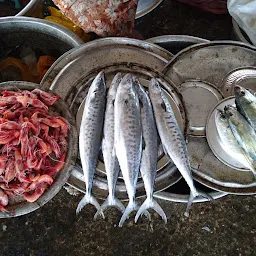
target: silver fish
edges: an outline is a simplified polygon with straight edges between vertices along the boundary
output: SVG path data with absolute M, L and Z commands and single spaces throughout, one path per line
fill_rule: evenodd
M 100 206 L 97 201 L 92 195 L 92 191 L 94 172 L 97 165 L 98 159 L 99 150 L 101 145 L 101 140 L 103 124 L 106 96 L 106 88 L 104 74 L 103 72 L 100 72 L 95 78 L 90 87 L 87 96 L 81 123 L 79 138 L 79 145 L 80 157 L 84 174 L 86 187 L 86 194 L 79 203 L 76 211 L 78 214 L 85 205 L 90 204 L 94 205 L 101 213 L 104 219 L 104 215 L 100 208 Z
M 139 97 L 141 108 L 141 123 L 142 127 L 143 147 L 141 162 L 140 167 L 140 171 L 143 179 L 144 185 L 146 191 L 147 197 L 146 199 L 139 209 L 135 217 L 135 223 L 136 223 L 141 214 L 147 209 L 152 208 L 161 216 L 165 223 L 168 221 L 164 212 L 160 206 L 153 198 L 154 185 L 155 181 L 157 167 L 158 153 L 158 137 L 156 125 L 152 107 L 149 97 L 140 83 L 138 79 L 135 79 L 135 83 L 137 84 L 136 89 Z
M 232 106 L 225 106 L 224 111 L 229 123 L 229 125 L 233 134 L 244 153 L 249 160 L 253 168 L 250 168 L 255 176 L 256 176 L 256 140 L 256 133 L 255 131 L 247 121 L 237 110 L 237 109 Z
M 194 199 L 200 195 L 207 198 L 211 200 L 212 198 L 206 194 L 201 192 L 199 193 L 195 187 L 193 181 L 189 159 L 185 140 L 183 135 L 179 127 L 170 104 L 167 99 L 162 90 L 157 80 L 153 78 L 150 82 L 149 89 L 149 93 L 153 108 L 159 135 L 166 153 L 167 153 L 181 173 L 183 177 L 187 183 L 190 189 L 190 195 L 185 214 L 187 216 L 189 216 L 189 210 Z
M 141 158 L 142 146 L 142 133 L 140 117 L 140 111 L 139 100 L 135 90 L 133 82 L 133 78 L 131 74 L 126 74 L 122 80 L 118 88 L 116 96 L 115 105 L 115 147 L 116 153 L 123 176 L 126 187 L 129 200 L 128 206 L 126 208 L 119 223 L 120 228 L 131 212 L 137 208 L 137 204 L 135 199 L 136 187 L 138 176 Z
M 255 131 L 256 129 L 256 98 L 254 94 L 253 94 L 248 90 L 240 86 L 235 86 L 234 89 L 236 100 L 235 100 L 237 108 L 238 111 L 243 115 L 253 128 Z
M 114 145 L 114 106 L 116 95 L 117 90 L 120 83 L 122 79 L 121 73 L 117 73 L 114 78 L 112 82 L 108 91 L 104 125 L 103 132 L 102 148 L 105 167 L 106 172 L 107 176 L 108 184 L 109 195 L 105 201 L 101 206 L 101 210 L 104 211 L 107 207 L 111 206 L 115 206 L 117 208 L 122 212 L 124 212 L 125 208 L 121 202 L 115 197 L 115 190 L 118 177 L 120 170 L 119 164 L 117 159 L 115 150 Z M 100 212 L 99 210 L 94 217 L 97 217 Z
M 216 126 L 222 147 L 225 148 L 225 151 L 240 163 L 244 166 L 249 169 L 254 169 L 253 165 L 252 167 L 252 162 L 247 158 L 242 149 L 239 145 L 236 139 L 233 134 L 231 129 L 227 118 L 222 110 L 217 110 L 215 114 L 215 120 Z

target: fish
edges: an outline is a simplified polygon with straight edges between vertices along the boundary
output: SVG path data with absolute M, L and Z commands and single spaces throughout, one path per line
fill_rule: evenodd
M 85 195 L 79 203 L 76 210 L 77 215 L 82 209 L 85 205 L 90 204 L 94 205 L 100 213 L 104 219 L 104 215 L 100 208 L 99 204 L 92 194 L 93 179 L 95 170 L 98 162 L 98 156 L 101 144 L 104 117 L 106 98 L 106 87 L 104 73 L 102 70 L 95 78 L 92 83 L 90 87 L 87 95 L 84 109 L 81 122 L 79 137 L 79 149 L 81 162 L 85 180 L 86 187 L 86 191 Z
M 121 227 L 131 212 L 137 209 L 137 203 L 135 198 L 137 181 L 139 172 L 142 150 L 142 132 L 140 116 L 140 108 L 138 96 L 135 90 L 132 74 L 128 73 L 123 78 L 117 90 L 117 91 L 114 109 L 115 123 L 114 133 L 115 141 L 115 149 L 125 184 L 129 200 L 129 202 L 119 222 L 119 227 Z
M 236 86 L 234 87 L 235 97 L 235 101 L 237 109 L 245 118 L 250 124 L 253 128 L 255 131 L 256 129 L 256 99 L 255 95 L 248 90 L 240 86 Z
M 165 152 L 172 160 L 182 175 L 188 185 L 190 189 L 190 195 L 189 199 L 185 213 L 185 216 L 189 217 L 189 210 L 191 206 L 194 199 L 199 196 L 203 196 L 209 200 L 213 200 L 210 196 L 205 193 L 197 191 L 194 184 L 192 175 L 188 153 L 185 140 L 183 135 L 180 129 L 174 114 L 171 106 L 163 92 L 158 81 L 154 78 L 152 78 L 149 85 L 149 93 L 152 104 L 157 127 L 160 138 Z
M 221 142 L 223 148 L 225 148 L 225 151 L 240 163 L 247 168 L 251 170 L 255 169 L 252 162 L 244 153 L 233 134 L 233 133 L 229 125 L 229 123 L 224 111 L 220 110 L 217 110 L 215 114 L 215 121 L 218 134 L 220 138 L 220 142 Z
M 256 178 L 256 173 L 255 169 L 256 165 L 256 133 L 255 131 L 246 119 L 238 112 L 236 108 L 230 105 L 228 105 L 224 107 L 224 111 L 226 116 L 228 120 L 229 125 L 233 134 L 244 153 L 244 155 L 248 158 L 250 163 L 251 163 L 252 168 L 250 168 Z
M 114 106 L 116 95 L 117 90 L 120 83 L 122 79 L 121 73 L 117 73 L 112 81 L 112 82 L 108 91 L 104 125 L 103 132 L 102 148 L 103 156 L 107 177 L 109 194 L 106 200 L 101 206 L 101 211 L 96 212 L 96 218 L 100 212 L 105 210 L 108 206 L 114 206 L 122 212 L 124 212 L 125 208 L 121 202 L 115 197 L 115 190 L 118 177 L 120 170 L 119 164 L 116 155 L 114 144 L 115 139 L 114 138 Z
M 153 209 L 161 216 L 165 223 L 167 223 L 167 219 L 165 214 L 163 210 L 159 204 L 153 199 L 154 186 L 157 168 L 158 154 L 158 135 L 154 116 L 151 102 L 148 95 L 141 84 L 138 79 L 135 78 L 135 83 L 137 84 L 136 89 L 139 99 L 141 107 L 141 118 L 143 145 L 142 155 L 140 167 L 140 170 L 144 185 L 147 197 L 139 209 L 135 217 L 135 224 L 137 221 L 141 214 L 147 209 Z

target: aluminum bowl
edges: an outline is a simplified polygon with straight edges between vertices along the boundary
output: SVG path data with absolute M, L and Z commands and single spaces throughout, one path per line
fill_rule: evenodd
M 9 213 L 0 212 L 0 218 L 7 218 L 20 216 L 34 211 L 42 206 L 50 200 L 57 194 L 68 179 L 70 175 L 74 165 L 77 157 L 78 145 L 78 137 L 77 132 L 75 126 L 75 122 L 74 118 L 70 112 L 68 107 L 62 99 L 58 99 L 56 102 L 51 108 L 58 113 L 68 121 L 70 125 L 70 128 L 68 138 L 68 150 L 67 155 L 65 160 L 65 164 L 63 168 L 55 178 L 53 183 L 37 201 L 30 203 L 23 199 L 23 200 L 19 199 L 14 202 L 6 207 Z M 39 87 L 37 84 L 27 82 L 12 81 L 8 82 L 0 83 L 0 91 L 7 90 L 16 90 L 20 89 L 32 90 Z M 50 93 L 54 94 L 53 92 Z

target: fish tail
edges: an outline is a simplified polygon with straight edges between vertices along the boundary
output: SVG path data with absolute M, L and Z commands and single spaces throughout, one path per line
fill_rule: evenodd
M 119 223 L 119 227 L 122 227 L 124 222 L 125 222 L 126 219 L 129 218 L 130 213 L 134 211 L 135 209 L 136 211 L 137 205 L 135 201 L 130 201 L 127 206 L 121 218 Z
M 92 195 L 86 194 L 81 200 L 78 205 L 76 210 L 76 214 L 78 214 L 82 209 L 85 205 L 90 204 L 94 205 L 99 212 L 100 210 L 100 213 L 104 219 L 105 217 L 102 211 L 98 202 L 97 201 Z
M 125 210 L 125 209 L 124 205 L 121 202 L 121 201 L 114 197 L 108 196 L 107 198 L 101 206 L 99 210 L 96 213 L 94 217 L 94 219 L 97 219 L 98 215 L 102 213 L 105 209 L 112 206 L 116 208 L 122 212 L 123 214 Z
M 165 223 L 167 223 L 167 219 L 166 215 L 160 205 L 152 198 L 147 198 L 141 206 L 138 211 L 135 217 L 135 223 L 137 223 L 138 219 L 142 213 L 143 214 L 147 209 L 152 209 L 158 213 L 162 218 Z
M 187 217 L 189 217 L 189 211 L 193 202 L 193 201 L 195 198 L 200 196 L 205 198 L 209 200 L 209 201 L 213 201 L 214 200 L 211 196 L 204 192 L 200 191 L 201 192 L 195 191 L 197 192 L 191 192 L 190 195 L 189 200 L 187 204 L 186 210 L 184 214 Z

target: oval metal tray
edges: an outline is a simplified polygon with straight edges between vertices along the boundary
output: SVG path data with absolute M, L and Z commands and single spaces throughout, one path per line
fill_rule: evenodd
M 138 19 L 144 16 L 154 10 L 157 6 L 161 4 L 163 0 L 138 0 L 138 4 L 136 12 L 136 19 Z
M 70 112 L 68 107 L 62 99 L 58 99 L 58 100 L 51 108 L 62 116 L 67 119 L 70 125 L 69 135 L 68 140 L 68 149 L 67 156 L 65 160 L 65 164 L 63 168 L 54 180 L 53 184 L 45 192 L 38 200 L 33 203 L 30 203 L 25 200 L 21 198 L 16 198 L 13 202 L 13 204 L 7 206 L 6 209 L 11 213 L 6 213 L 0 212 L 0 218 L 7 218 L 14 217 L 30 213 L 30 212 L 34 211 L 42 206 L 50 200 L 57 194 L 68 179 L 75 164 L 76 160 L 78 147 L 77 146 L 77 133 L 75 127 L 75 123 L 74 118 Z M 12 81 L 10 82 L 6 82 L 0 83 L 0 91 L 5 90 L 15 90 L 20 89 L 33 90 L 34 88 L 38 88 L 38 85 L 33 83 L 25 82 Z
M 183 130 L 185 127 L 185 112 L 179 94 L 176 89 L 165 77 L 161 75 L 160 70 L 166 65 L 167 61 L 171 54 L 167 51 L 153 44 L 131 39 L 119 38 L 108 38 L 104 39 L 96 40 L 66 54 L 54 63 L 42 81 L 42 86 L 47 88 L 50 84 L 51 89 L 62 96 L 68 104 L 75 117 L 79 108 L 86 95 L 91 82 L 100 70 L 104 70 L 108 82 L 110 82 L 113 75 L 117 72 L 125 73 L 130 72 L 136 75 L 142 82 L 147 84 L 152 77 L 157 77 L 160 82 L 166 91 L 173 106 L 176 110 L 175 112 Z M 167 156 L 161 155 L 158 162 L 159 170 L 157 173 L 155 189 L 158 191 L 170 186 L 179 180 L 182 177 L 176 168 Z M 107 181 L 103 163 L 100 161 L 98 167 L 95 172 L 93 192 L 99 197 L 103 198 L 107 196 Z M 83 172 L 78 167 L 71 175 L 68 183 L 77 187 L 81 190 L 84 190 Z M 117 184 L 117 196 L 121 199 L 127 199 L 126 190 L 121 176 Z M 143 182 L 139 179 L 137 185 L 137 197 L 145 194 Z

